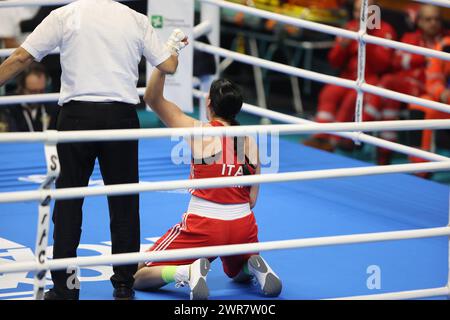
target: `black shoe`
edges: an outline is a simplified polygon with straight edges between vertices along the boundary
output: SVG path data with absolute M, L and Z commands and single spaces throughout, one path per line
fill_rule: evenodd
M 113 294 L 114 298 L 117 300 L 130 300 L 134 299 L 135 293 L 133 289 L 128 287 L 124 285 L 119 285 L 118 287 L 114 289 Z
M 44 300 L 79 300 L 79 292 L 76 293 L 78 294 L 72 295 L 65 295 L 57 293 L 55 289 L 50 289 L 49 291 L 45 292 L 44 296 Z

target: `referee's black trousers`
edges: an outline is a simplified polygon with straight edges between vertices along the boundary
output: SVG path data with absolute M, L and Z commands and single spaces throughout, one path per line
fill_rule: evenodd
M 87 186 L 97 158 L 105 185 L 128 183 L 137 183 L 139 179 L 138 168 L 138 140 L 134 141 L 87 142 L 79 143 L 62 143 L 57 146 L 61 168 L 61 173 L 56 182 L 56 188 L 65 188 Z M 57 125 L 57 131 L 88 130 L 99 130 L 97 135 L 102 136 L 101 130 L 110 129 L 116 129 L 139 128 L 139 122 L 134 105 L 118 103 L 69 102 L 62 107 L 58 116 Z M 119 253 L 138 252 L 140 247 L 139 194 L 122 196 L 109 196 L 108 201 L 110 220 L 110 228 L 113 254 Z M 80 240 L 82 223 L 82 211 L 83 199 L 56 200 L 53 213 L 54 232 L 53 237 L 54 242 L 53 259 L 75 257 Z M 74 298 L 79 298 L 79 290 L 73 269 L 60 271 L 52 271 L 52 278 L 56 292 L 67 297 Z M 133 276 L 137 269 L 137 264 L 122 266 L 114 266 L 111 281 L 114 287 L 121 285 L 132 287 L 134 280 Z M 100 212 L 89 212 L 90 215 L 104 214 Z

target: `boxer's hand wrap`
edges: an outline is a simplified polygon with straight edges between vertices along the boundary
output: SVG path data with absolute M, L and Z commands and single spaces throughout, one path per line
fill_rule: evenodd
M 182 30 L 178 29 L 174 29 L 174 30 L 170 36 L 166 43 L 166 45 L 170 51 L 174 54 L 178 55 L 179 51 L 183 49 L 186 45 L 186 43 L 182 41 L 186 38 L 186 36 Z

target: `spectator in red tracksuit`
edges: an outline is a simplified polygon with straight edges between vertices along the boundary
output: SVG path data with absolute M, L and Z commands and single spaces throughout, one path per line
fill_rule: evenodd
M 450 62 L 436 58 L 429 58 L 425 73 L 426 77 L 425 90 L 425 94 L 421 98 L 448 104 L 450 105 Z M 433 152 L 437 148 L 450 149 L 450 130 L 424 130 L 420 132 L 412 131 L 409 136 L 409 143 L 413 146 L 424 150 Z M 419 105 L 413 104 L 409 104 L 410 118 L 415 119 L 423 119 L 427 120 L 436 119 L 450 119 L 449 113 L 436 110 Z M 435 50 L 450 53 L 450 36 L 446 36 L 436 45 Z M 418 157 L 410 156 L 409 160 L 414 163 L 428 161 Z M 428 178 L 432 176 L 430 172 L 424 172 L 415 174 L 418 176 Z
M 327 84 L 323 88 L 319 95 L 318 108 L 315 119 L 318 122 L 323 123 L 352 121 L 354 117 L 357 91 L 339 86 Z M 328 57 L 330 63 L 333 67 L 341 70 L 340 77 L 347 79 L 356 80 L 358 67 L 358 42 L 354 40 L 337 37 L 334 46 L 330 51 Z M 366 47 L 366 66 L 365 79 L 367 83 L 376 84 L 381 76 L 390 70 L 392 62 L 393 50 L 385 47 L 368 44 Z M 329 135 L 325 134 L 317 134 L 304 142 L 303 144 L 325 150 L 332 151 L 336 143 L 336 139 L 330 139 Z M 367 31 L 370 35 L 383 38 L 395 40 L 396 34 L 392 26 L 384 21 L 380 21 L 380 28 L 368 29 Z M 361 0 L 354 3 L 353 19 L 345 25 L 345 29 L 355 31 L 359 30 Z M 340 146 L 344 147 L 349 145 L 346 140 L 340 140 Z
M 413 54 L 405 51 L 397 51 L 394 57 L 393 64 L 394 72 L 384 75 L 378 84 L 379 87 L 414 96 L 420 96 L 424 94 L 425 90 L 425 71 L 427 64 L 427 60 L 426 56 Z M 432 49 L 441 41 L 446 32 L 442 29 L 441 12 L 438 6 L 426 5 L 422 5 L 419 10 L 417 18 L 417 30 L 413 32 L 407 33 L 402 37 L 401 42 Z M 402 102 L 368 94 L 364 109 L 364 120 L 368 121 L 379 120 L 399 120 Z M 392 151 L 384 148 L 377 148 L 377 163 L 381 165 L 389 164 L 391 160 Z M 380 132 L 380 137 L 393 142 L 397 141 L 397 132 L 392 131 Z

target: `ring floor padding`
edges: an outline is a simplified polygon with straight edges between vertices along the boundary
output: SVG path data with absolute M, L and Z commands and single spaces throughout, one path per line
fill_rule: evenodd
M 268 184 L 262 185 L 255 212 L 258 223 L 260 241 L 278 240 L 413 229 L 444 226 L 448 224 L 449 207 L 449 187 L 405 174 L 386 175 Z M 408 240 L 266 252 L 262 254 L 283 281 L 283 290 L 279 299 L 317 299 L 441 287 L 447 283 L 448 271 L 448 237 Z M 32 260 L 36 234 L 38 206 L 36 202 L 0 204 L 0 263 Z M 39 175 L 45 174 L 43 144 L 0 144 L 0 192 L 38 189 Z M 141 193 L 141 241 L 143 249 L 147 248 L 172 225 L 179 222 L 181 215 L 187 207 L 189 195 L 182 191 Z M 176 143 L 166 139 L 140 141 L 140 181 L 149 181 L 186 179 L 189 172 L 189 165 L 174 165 L 170 159 L 171 150 Z M 280 139 L 280 172 L 366 166 L 370 164 L 313 149 Z M 79 256 L 109 254 L 109 222 L 106 197 L 85 198 L 82 236 Z M 222 271 L 220 260 L 215 260 L 208 278 L 211 299 L 263 299 L 255 285 L 245 285 L 232 283 Z M 112 299 L 112 287 L 108 279 L 112 270 L 108 265 L 81 270 L 81 299 Z M 30 299 L 32 295 L 33 273 L 0 274 L 0 299 Z M 137 292 L 136 299 L 189 299 L 187 288 L 177 288 L 172 284 L 155 293 Z M 102 181 L 97 165 L 92 178 L 93 185 Z

